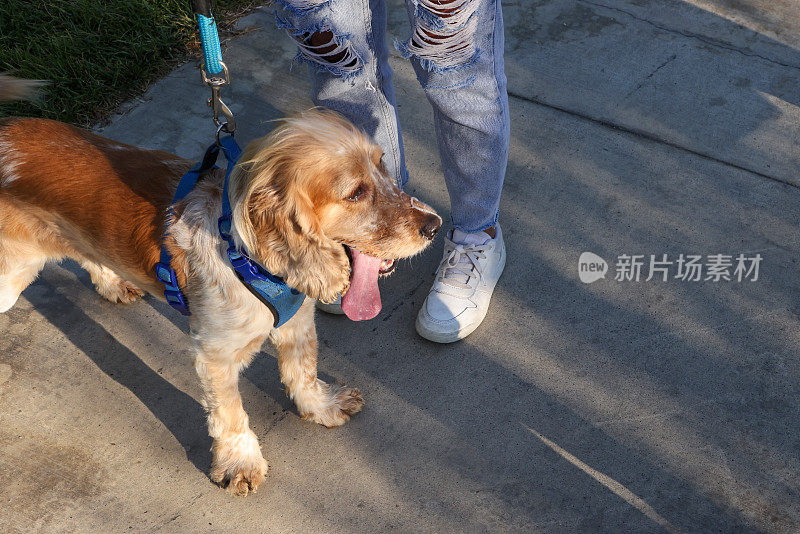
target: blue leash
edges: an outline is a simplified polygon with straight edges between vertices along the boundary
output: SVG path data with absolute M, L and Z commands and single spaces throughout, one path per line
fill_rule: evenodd
M 205 71 L 209 74 L 218 74 L 223 70 L 221 58 L 221 51 L 218 33 L 216 23 L 211 12 L 211 0 L 191 0 L 193 12 L 197 15 L 202 48 L 204 56 Z
M 192 167 L 180 180 L 170 207 L 162 241 L 160 260 L 154 267 L 158 280 L 165 286 L 164 297 L 170 305 L 184 315 L 191 315 L 186 299 L 178 284 L 175 272 L 171 266 L 172 257 L 167 248 L 165 242 L 170 221 L 174 215 L 172 207 L 192 191 L 203 174 L 214 167 L 221 150 L 227 161 L 222 197 L 222 215 L 217 222 L 220 237 L 228 243 L 227 257 L 238 278 L 251 293 L 270 309 L 274 318 L 274 327 L 280 327 L 297 312 L 305 298 L 304 294 L 286 284 L 281 278 L 274 275 L 249 257 L 244 249 L 238 250 L 231 234 L 232 209 L 230 205 L 228 191 L 229 177 L 242 152 L 233 136 L 235 125 L 232 114 L 219 97 L 219 88 L 230 83 L 227 68 L 221 60 L 221 53 L 216 25 L 210 11 L 210 0 L 193 0 L 192 5 L 198 17 L 205 61 L 202 80 L 212 88 L 211 104 L 214 111 L 214 121 L 217 126 L 216 142 L 207 149 L 202 160 Z M 224 78 L 208 78 L 207 73 L 214 74 L 224 73 Z M 226 115 L 227 122 L 221 122 L 218 118 L 219 111 Z M 222 130 L 231 135 L 219 138 Z

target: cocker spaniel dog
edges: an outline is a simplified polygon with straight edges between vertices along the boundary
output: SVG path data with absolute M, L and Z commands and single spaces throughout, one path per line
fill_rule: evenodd
M 225 255 L 225 243 L 218 234 L 224 169 L 209 170 L 195 189 L 175 206 L 165 239 L 177 278 L 191 308 L 190 333 L 194 345 L 196 369 L 202 383 L 209 434 L 213 437 L 211 479 L 239 496 L 258 489 L 268 468 L 238 392 L 238 377 L 268 336 L 277 348 L 281 380 L 303 418 L 330 427 L 341 425 L 365 405 L 359 390 L 328 384 L 317 378 L 317 341 L 314 323 L 314 299 L 331 300 L 342 294 L 350 310 L 371 309 L 378 300 L 377 277 L 392 270 L 395 260 L 417 254 L 429 244 L 442 221 L 430 207 L 398 189 L 381 165 L 382 151 L 359 130 L 333 112 L 314 110 L 285 120 L 266 137 L 250 142 L 230 177 L 229 194 L 233 212 L 232 236 L 254 259 L 308 297 L 296 314 L 281 327 L 273 328 L 273 314 L 238 280 Z M 130 303 L 147 291 L 161 298 L 163 290 L 154 273 L 173 194 L 180 178 L 194 163 L 170 154 L 123 144 L 50 120 L 15 118 L 0 120 L 0 313 L 10 308 L 47 262 L 72 257 L 88 271 L 99 294 L 113 302 Z

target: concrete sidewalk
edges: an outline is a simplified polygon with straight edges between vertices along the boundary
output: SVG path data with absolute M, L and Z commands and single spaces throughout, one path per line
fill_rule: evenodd
M 442 238 L 424 256 L 404 265 L 382 285 L 384 312 L 366 324 L 319 315 L 321 376 L 362 388 L 367 408 L 341 429 L 328 430 L 302 421 L 282 391 L 270 346 L 243 375 L 241 394 L 271 471 L 258 493 L 240 500 L 208 481 L 209 445 L 183 318 L 151 297 L 129 307 L 111 305 L 93 292 L 87 275 L 73 264 L 48 267 L 0 323 L 0 522 L 12 531 L 127 532 L 481 532 L 797 532 L 800 528 L 800 264 L 800 9 L 794 0 L 515 0 L 504 3 L 513 144 L 501 215 L 510 257 L 485 324 L 464 342 L 443 346 L 427 343 L 414 333 L 413 321 L 438 262 Z M 254 30 L 230 43 L 225 55 L 235 83 L 227 92 L 245 141 L 270 130 L 270 120 L 310 106 L 305 67 L 288 68 L 295 49 L 265 8 L 239 21 Z M 109 137 L 197 158 L 211 138 L 211 126 L 196 65 L 188 64 L 163 79 L 102 131 Z M 428 106 L 407 61 L 393 57 L 413 193 L 446 214 L 448 207 Z M 762 255 L 758 281 L 614 281 L 614 263 L 619 255 L 709 254 Z M 578 279 L 578 256 L 588 250 L 611 262 L 606 278 L 587 286 Z M 390 37 L 406 38 L 410 30 L 402 3 L 391 0 Z

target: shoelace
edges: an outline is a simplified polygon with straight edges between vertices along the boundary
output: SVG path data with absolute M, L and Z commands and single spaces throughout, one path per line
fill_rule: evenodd
M 456 244 L 447 256 L 444 257 L 440 264 L 441 274 L 441 281 L 455 287 L 466 289 L 472 288 L 471 279 L 481 277 L 483 273 L 480 261 L 486 258 L 486 251 L 491 247 L 490 243 L 482 245 L 468 245 Z

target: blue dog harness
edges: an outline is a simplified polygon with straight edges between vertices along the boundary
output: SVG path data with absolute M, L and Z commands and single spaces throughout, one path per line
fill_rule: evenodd
M 290 287 L 279 277 L 272 275 L 262 266 L 248 257 L 246 250 L 237 248 L 231 234 L 231 208 L 228 195 L 229 176 L 241 154 L 241 150 L 232 136 L 225 136 L 208 148 L 202 160 L 193 167 L 181 178 L 172 202 L 172 206 L 192 191 L 203 173 L 214 168 L 220 149 L 227 160 L 227 165 L 222 196 L 222 215 L 217 222 L 220 237 L 228 243 L 227 256 L 235 273 L 244 286 L 257 298 L 270 309 L 274 318 L 274 327 L 279 327 L 288 321 L 299 309 L 305 298 L 304 294 Z M 164 242 L 170 218 L 165 223 L 164 239 L 162 241 L 160 262 L 155 265 L 156 276 L 165 287 L 164 296 L 170 305 L 184 315 L 191 315 L 182 291 L 179 287 L 175 273 L 170 264 L 172 258 Z

